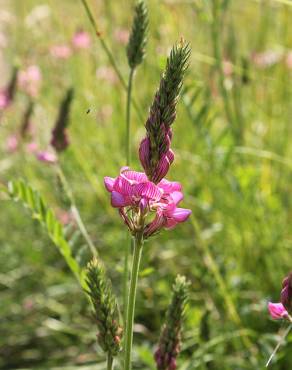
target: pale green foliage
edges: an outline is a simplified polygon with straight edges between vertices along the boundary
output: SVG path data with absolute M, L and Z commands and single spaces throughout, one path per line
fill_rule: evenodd
M 51 208 L 50 209 L 39 193 L 28 184 L 22 180 L 17 180 L 15 181 L 10 181 L 8 185 L 8 194 L 14 201 L 18 201 L 32 212 L 32 217 L 37 220 L 44 228 L 48 235 L 64 258 L 69 267 L 78 280 L 81 286 L 85 287 L 84 282 L 84 275 L 81 268 L 75 258 L 73 257 L 70 246 L 66 239 L 65 239 L 63 227 L 56 217 Z

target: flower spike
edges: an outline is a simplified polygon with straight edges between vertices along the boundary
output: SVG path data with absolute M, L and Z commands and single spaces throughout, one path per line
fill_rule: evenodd
M 166 64 L 166 68 L 161 79 L 160 84 L 153 101 L 148 118 L 145 125 L 147 133 L 145 137 L 140 144 L 139 153 L 141 163 L 149 179 L 157 184 L 167 173 L 171 164 L 174 159 L 174 155 L 170 148 L 172 133 L 171 127 L 176 117 L 176 108 L 179 96 L 182 86 L 185 73 L 188 67 L 188 63 L 190 55 L 190 46 L 183 39 L 172 48 Z
M 161 334 L 158 347 L 154 355 L 157 367 L 157 370 L 174 370 L 177 368 L 176 359 L 180 351 L 182 322 L 185 314 L 185 310 L 188 298 L 188 288 L 190 283 L 186 281 L 186 277 L 178 275 L 173 286 L 173 292 L 171 302 L 167 311 L 164 325 Z
M 144 0 L 137 0 L 135 7 L 135 12 L 131 31 L 127 48 L 127 52 L 128 62 L 131 69 L 135 69 L 143 60 L 145 56 L 145 49 L 147 40 L 148 18 L 148 11 Z
M 95 258 L 87 265 L 87 277 L 86 281 L 88 286 L 88 290 L 87 292 L 92 302 L 95 313 L 94 317 L 99 331 L 97 338 L 99 344 L 104 351 L 112 356 L 116 356 L 121 349 L 121 343 L 122 329 L 119 323 L 119 319 L 118 308 L 115 296 L 113 294 L 109 280 L 106 278 L 104 269 L 100 262 Z

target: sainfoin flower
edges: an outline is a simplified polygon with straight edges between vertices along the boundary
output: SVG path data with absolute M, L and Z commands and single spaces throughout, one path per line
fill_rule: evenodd
M 91 41 L 90 35 L 86 32 L 81 30 L 79 31 L 77 31 L 74 35 L 72 41 L 73 46 L 77 49 L 87 49 L 90 47 Z
M 53 164 L 57 162 L 57 158 L 55 154 L 51 152 L 47 151 L 38 151 L 40 152 L 36 153 L 36 156 L 39 161 L 49 163 L 49 164 Z
M 276 320 L 283 319 L 288 317 L 288 313 L 282 303 L 275 303 L 269 302 L 268 305 L 268 309 L 270 314 L 272 318 Z
M 277 320 L 282 319 L 286 319 L 291 322 L 292 322 L 291 314 L 292 312 L 292 272 L 290 272 L 287 277 L 285 277 L 282 283 L 282 288 L 280 298 L 280 302 L 278 303 L 273 303 L 269 302 L 268 307 L 270 314 L 272 318 Z
M 71 56 L 72 52 L 71 48 L 67 45 L 65 44 L 61 44 L 59 45 L 55 45 L 51 46 L 50 51 L 51 55 L 56 58 L 61 59 L 67 59 Z
M 20 71 L 19 76 L 19 87 L 24 91 L 30 96 L 32 97 L 36 97 L 38 95 L 41 84 L 42 76 L 40 68 L 36 65 L 32 65 L 27 68 L 27 69 Z
M 120 174 L 117 178 L 105 177 L 104 181 L 106 189 L 111 193 L 111 203 L 113 207 L 118 208 L 121 216 L 128 227 L 133 234 L 139 231 L 143 228 L 143 236 L 146 238 L 156 233 L 163 228 L 169 229 L 174 227 L 179 223 L 183 222 L 192 214 L 190 210 L 178 207 L 178 205 L 183 198 L 181 183 L 173 182 L 163 179 L 156 185 L 148 179 L 145 173 L 141 172 L 136 172 L 127 167 L 122 167 Z

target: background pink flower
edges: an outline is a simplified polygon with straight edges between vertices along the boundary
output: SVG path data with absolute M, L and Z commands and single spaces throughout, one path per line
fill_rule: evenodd
M 42 79 L 42 75 L 40 69 L 37 65 L 31 65 L 26 69 L 19 72 L 19 78 L 18 80 L 20 88 L 21 88 L 29 95 L 33 97 L 35 97 L 38 95 Z
M 91 40 L 90 36 L 87 32 L 83 31 L 77 31 L 73 37 L 72 42 L 73 46 L 78 49 L 88 49 L 91 45 Z
M 55 58 L 60 59 L 67 59 L 72 55 L 72 51 L 70 47 L 68 45 L 64 44 L 60 45 L 55 45 L 51 46 L 50 50 L 50 54 Z

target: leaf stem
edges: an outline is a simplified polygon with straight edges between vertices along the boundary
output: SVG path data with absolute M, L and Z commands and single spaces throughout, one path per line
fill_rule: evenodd
M 135 240 L 133 257 L 130 286 L 128 301 L 127 309 L 126 332 L 125 342 L 124 359 L 124 370 L 131 370 L 132 366 L 131 365 L 131 357 L 133 337 L 133 333 L 134 317 L 136 296 L 138 276 L 143 246 L 143 239 L 142 235 L 140 235 L 135 237 L 134 241 Z
M 292 323 L 290 323 L 290 324 L 285 331 L 279 341 L 277 345 L 270 356 L 266 364 L 266 367 L 268 367 L 282 344 L 283 344 L 285 339 L 289 333 L 292 328 Z
M 61 167 L 62 166 L 57 165 L 57 173 L 63 186 L 65 192 L 70 202 L 70 205 L 71 211 L 77 224 L 80 231 L 88 245 L 89 248 L 93 256 L 96 257 L 97 255 L 97 251 L 91 239 L 83 222 L 78 209 L 75 202 L 74 196 L 65 176 L 65 175 Z

